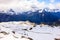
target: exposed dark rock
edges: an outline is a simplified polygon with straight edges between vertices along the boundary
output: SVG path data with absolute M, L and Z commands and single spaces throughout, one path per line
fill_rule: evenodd
M 20 38 L 26 38 L 30 40 L 34 40 L 32 38 L 23 36 Z
M 55 38 L 55 40 L 60 40 L 60 38 Z
M 15 31 L 13 31 L 11 32 L 15 34 Z
M 1 31 L 0 33 L 4 33 L 2 34 L 7 35 L 10 34 L 4 31 Z
M 32 30 L 32 28 L 28 29 L 31 30 Z
M 27 31 L 29 30 L 26 29 L 21 29 Z
M 28 39 L 33 40 L 33 39 L 28 37 Z

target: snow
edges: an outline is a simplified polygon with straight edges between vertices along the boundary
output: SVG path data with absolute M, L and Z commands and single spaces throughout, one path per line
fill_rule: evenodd
M 34 40 L 54 40 L 56 38 L 60 38 L 60 26 L 56 27 L 54 27 L 56 26 L 52 27 L 48 25 L 42 25 L 42 28 L 41 25 L 36 25 L 37 26 L 33 27 L 34 25 L 34 23 L 32 26 L 32 23 L 26 21 L 26 22 L 21 21 L 19 22 L 4 22 L 0 23 L 0 32 L 2 31 L 4 31 L 10 34 L 4 35 L 1 33 L 0 34 L 1 36 L 0 35 L 0 40 L 31 40 L 29 39 L 28 38 L 28 37 L 33 39 Z M 21 38 L 21 36 L 25 36 L 25 38 Z M 14 31 L 15 31 L 15 34 L 11 32 Z M 33 28 L 31 30 L 28 29 Z

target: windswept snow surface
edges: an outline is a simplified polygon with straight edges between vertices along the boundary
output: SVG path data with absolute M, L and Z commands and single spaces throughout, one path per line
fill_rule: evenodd
M 22 40 L 24 39 L 22 39 L 20 37 L 19 35 L 24 35 L 25 37 L 29 37 L 33 39 L 34 40 L 54 40 L 56 38 L 60 38 L 60 27 L 54 27 L 56 26 L 52 27 L 47 25 L 42 25 L 42 28 L 41 25 L 37 25 L 34 27 L 33 28 L 34 23 L 33 26 L 31 23 L 27 22 L 3 22 L 1 23 L 0 24 L 0 32 L 2 30 L 6 32 L 10 32 L 10 34 L 6 37 L 7 36 L 3 36 L 4 38 L 0 38 L 0 40 Z M 20 38 L 15 38 L 12 36 L 15 35 L 19 36 L 19 37 Z M 12 30 L 16 32 L 16 34 L 14 34 L 11 32 Z M 23 38 L 25 39 L 24 40 L 28 40 L 30 39 Z M 31 30 L 29 29 L 32 28 Z M 1 34 L 0 35 L 2 36 Z

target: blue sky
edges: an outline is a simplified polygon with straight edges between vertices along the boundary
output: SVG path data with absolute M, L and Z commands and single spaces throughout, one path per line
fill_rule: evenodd
M 43 2 L 43 1 L 47 3 L 51 1 L 48 0 L 38 0 L 39 2 Z
M 56 3 L 60 2 L 60 0 L 55 0 Z
M 40 2 L 44 2 L 43 1 L 46 3 L 51 3 L 51 1 L 51 0 L 37 0 Z M 55 2 L 52 3 L 59 3 L 60 1 L 60 0 L 52 0 L 53 1 Z

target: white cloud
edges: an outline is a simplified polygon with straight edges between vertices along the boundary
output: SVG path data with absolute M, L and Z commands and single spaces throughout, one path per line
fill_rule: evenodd
M 56 6 L 56 8 L 60 9 L 60 3 L 57 3 Z
M 10 9 L 11 8 L 17 11 L 27 11 L 31 10 L 34 11 L 39 9 L 43 9 L 43 8 L 47 7 L 51 9 L 58 8 L 59 7 L 60 9 L 60 4 L 59 3 L 57 4 L 56 5 L 51 3 L 47 4 L 43 1 L 44 2 L 39 2 L 36 0 L 7 0 L 9 1 L 5 0 L 1 0 L 3 1 L 0 0 L 0 5 L 0 9 L 7 10 L 5 9 Z M 49 0 L 52 2 L 54 2 L 54 0 Z M 7 2 L 7 3 L 6 4 L 6 2 Z
M 56 8 L 55 4 L 51 4 L 51 3 L 47 6 L 51 9 L 56 9 Z
M 3 3 L 0 4 L 0 8 L 7 9 L 11 8 L 16 9 L 18 8 L 19 9 L 22 11 L 24 11 L 33 10 L 31 11 L 35 10 L 40 9 L 45 7 L 45 3 L 43 2 L 41 2 L 41 3 L 36 0 L 28 0 L 30 1 L 26 0 L 15 0 L 9 1 L 5 0 L 5 1 L 4 3 L 4 1 L 4 0 L 3 1 L 0 1 L 1 2 Z M 9 3 L 5 3 L 6 2 L 7 2 Z M 33 7 L 34 7 L 34 8 L 33 9 Z

